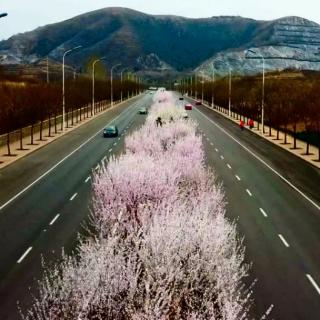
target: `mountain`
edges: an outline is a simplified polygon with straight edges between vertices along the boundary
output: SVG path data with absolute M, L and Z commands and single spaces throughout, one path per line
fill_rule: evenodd
M 0 43 L 0 53 L 3 63 L 17 64 L 34 63 L 46 57 L 61 62 L 63 51 L 82 44 L 82 48 L 67 57 L 67 63 L 80 68 L 84 66 L 95 57 L 104 57 L 108 66 L 121 62 L 123 67 L 132 67 L 141 73 L 156 76 L 160 74 L 177 74 L 177 72 L 190 72 L 194 70 L 210 75 L 213 61 L 218 73 L 227 73 L 230 67 L 236 72 L 256 73 L 262 62 L 257 59 L 245 59 L 244 49 L 252 48 L 266 57 L 268 70 L 290 68 L 294 67 L 319 70 L 320 25 L 298 17 L 289 17 L 273 21 L 260 21 L 239 17 L 225 16 L 200 19 L 192 19 L 175 16 L 164 16 L 150 15 L 124 8 L 108 8 L 81 15 L 65 21 L 38 28 L 33 31 L 16 35 Z

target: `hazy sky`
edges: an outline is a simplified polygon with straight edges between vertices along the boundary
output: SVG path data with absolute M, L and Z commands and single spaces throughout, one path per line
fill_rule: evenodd
M 103 0 L 0 0 L 0 11 L 9 13 L 8 17 L 0 19 L 0 39 L 7 38 L 14 34 L 31 30 L 37 27 L 67 19 L 82 13 L 106 7 L 113 6 L 127 7 L 148 13 L 157 14 L 171 14 L 192 17 L 206 17 L 220 15 L 238 15 L 251 18 L 267 20 L 290 15 L 297 15 L 314 21 L 320 23 L 320 0 L 210 0 Z

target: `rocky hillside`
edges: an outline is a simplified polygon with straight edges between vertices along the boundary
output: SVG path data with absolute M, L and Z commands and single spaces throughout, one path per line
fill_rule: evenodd
M 287 17 L 271 22 L 266 22 L 264 27 L 260 29 L 261 31 L 258 35 L 245 45 L 238 49 L 231 49 L 219 52 L 202 64 L 196 71 L 209 77 L 212 75 L 213 67 L 217 73 L 223 75 L 228 73 L 230 68 L 233 73 L 244 74 L 253 74 L 262 71 L 262 55 L 265 59 L 265 67 L 267 71 L 290 69 L 307 70 L 320 70 L 320 26 L 315 23 L 299 17 Z
M 124 8 L 107 8 L 78 16 L 66 21 L 42 27 L 30 32 L 16 35 L 5 41 L 0 42 L 1 64 L 16 64 L 33 63 L 46 57 L 60 61 L 65 50 L 75 46 L 82 45 L 82 49 L 68 56 L 68 63 L 79 68 L 84 66 L 95 57 L 106 57 L 107 66 L 120 62 L 125 67 L 129 66 L 142 73 L 157 75 L 163 73 L 191 72 L 196 70 L 210 76 L 213 62 L 217 72 L 223 74 L 228 71 L 230 66 L 237 73 L 244 72 L 248 73 L 257 72 L 262 62 L 252 53 L 246 60 L 244 50 L 250 48 L 265 56 L 268 70 L 291 68 L 297 68 L 319 70 L 320 25 L 298 17 L 290 17 L 272 21 L 259 21 L 238 17 L 214 17 L 203 19 L 190 19 L 173 16 L 158 16 L 150 15 Z

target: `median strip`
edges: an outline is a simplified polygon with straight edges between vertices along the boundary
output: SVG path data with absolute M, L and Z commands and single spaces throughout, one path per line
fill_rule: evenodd
M 30 252 L 32 249 L 32 247 L 29 247 L 25 252 L 20 258 L 17 262 L 19 265 L 21 263 Z

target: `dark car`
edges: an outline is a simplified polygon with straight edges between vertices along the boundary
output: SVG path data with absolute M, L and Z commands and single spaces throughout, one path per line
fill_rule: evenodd
M 202 102 L 200 101 L 196 101 L 195 105 L 202 105 Z
M 142 115 L 144 115 L 148 114 L 147 108 L 140 108 L 138 113 Z
M 118 128 L 115 126 L 110 126 L 106 128 L 103 131 L 103 137 L 107 138 L 108 137 L 117 137 L 119 134 Z
M 189 103 L 185 105 L 185 110 L 192 110 L 192 104 Z
M 180 102 L 181 101 L 185 99 L 182 97 L 179 98 Z

